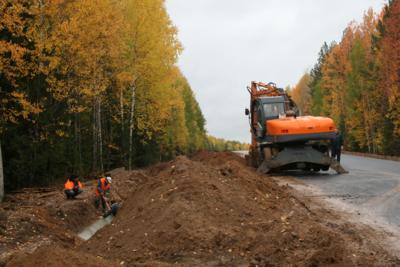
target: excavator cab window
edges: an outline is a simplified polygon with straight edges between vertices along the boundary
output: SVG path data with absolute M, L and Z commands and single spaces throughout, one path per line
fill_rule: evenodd
M 256 137 L 261 138 L 263 135 L 265 130 L 264 128 L 265 122 L 264 124 L 265 119 L 263 113 L 263 106 L 261 102 L 257 101 L 254 102 L 254 106 L 253 123 L 254 121 L 253 128 L 254 126 L 253 130 Z
M 264 103 L 263 106 L 263 111 L 265 118 L 269 119 L 274 118 L 278 118 L 280 114 L 281 115 L 285 114 L 284 105 L 284 103 L 280 102 L 276 103 Z

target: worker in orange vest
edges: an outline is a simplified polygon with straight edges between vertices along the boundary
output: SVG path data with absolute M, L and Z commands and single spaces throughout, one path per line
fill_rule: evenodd
M 104 177 L 99 177 L 99 179 L 97 179 L 97 185 L 95 191 L 96 196 L 95 201 L 96 208 L 98 208 L 101 202 L 103 210 L 103 211 L 106 210 L 107 205 L 106 200 L 106 198 L 108 198 L 110 193 L 112 180 L 111 176 L 108 176 Z
M 80 181 L 79 182 L 79 177 L 76 175 L 71 175 L 67 180 L 64 185 L 64 192 L 67 198 L 68 199 L 72 199 L 76 197 L 78 195 L 83 192 L 82 189 L 82 185 Z

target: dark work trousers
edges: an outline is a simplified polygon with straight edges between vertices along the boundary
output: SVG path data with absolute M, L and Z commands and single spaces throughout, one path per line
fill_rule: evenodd
M 95 205 L 97 210 L 99 208 L 100 204 L 100 202 L 103 210 L 103 211 L 106 210 L 106 205 L 105 198 L 100 195 L 98 196 L 96 196 L 95 201 Z M 106 197 L 110 196 L 109 195 L 109 192 L 105 192 Z
M 74 198 L 81 193 L 82 193 L 82 190 L 79 188 L 75 188 L 68 190 L 64 190 L 65 196 L 66 194 L 67 199 Z
M 331 156 L 332 158 L 336 158 L 337 161 L 340 162 L 341 156 L 341 147 L 336 146 L 336 144 L 333 144 L 331 148 Z
M 341 148 L 338 148 L 336 152 L 336 158 L 339 163 L 341 159 Z

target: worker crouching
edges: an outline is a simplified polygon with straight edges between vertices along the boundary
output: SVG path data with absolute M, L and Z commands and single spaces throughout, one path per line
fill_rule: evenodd
M 67 198 L 68 199 L 72 199 L 76 197 L 78 195 L 83 192 L 81 182 L 79 181 L 79 177 L 76 175 L 71 175 L 70 178 L 69 177 L 64 185 L 64 192 Z

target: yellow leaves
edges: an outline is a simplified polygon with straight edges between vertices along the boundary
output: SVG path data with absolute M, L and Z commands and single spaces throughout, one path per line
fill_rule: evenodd
M 0 40 L 0 53 L 8 53 L 9 55 L 10 60 L 15 61 L 15 62 L 21 60 L 22 56 L 23 57 L 27 50 L 26 48 L 22 47 L 11 42 L 7 41 Z
M 60 130 L 56 130 L 55 133 L 58 137 L 65 137 L 66 135 L 66 133 L 64 131 Z
M 6 28 L 15 36 L 22 35 L 24 28 L 24 20 L 22 16 L 21 17 L 22 13 L 29 13 L 29 10 L 23 5 L 22 1 L 14 1 L 6 0 L 0 4 L 0 18 L 1 16 L 0 25 L 0 31 Z
M 135 79 L 135 76 L 131 73 L 127 71 L 122 71 L 116 75 L 117 80 L 123 84 L 128 85 L 132 83 Z
M 27 49 L 17 44 L 7 41 L 0 40 L 0 63 L 1 71 L 5 78 L 10 80 L 10 81 L 14 86 L 16 85 L 15 80 L 18 75 L 27 75 L 29 70 L 24 62 L 23 56 L 28 52 Z
M 128 67 L 136 76 L 149 82 L 162 78 L 166 76 L 170 68 L 176 61 L 177 54 L 180 52 L 180 45 L 175 35 L 176 29 L 172 24 L 166 12 L 162 1 L 125 1 L 125 17 L 127 24 L 127 32 L 125 33 L 126 51 L 126 55 L 131 58 L 127 63 Z
M 121 30 L 120 24 L 122 16 L 121 12 L 116 8 L 116 4 L 109 0 L 81 0 L 83 1 L 53 2 L 49 3 L 51 12 L 47 12 L 48 18 L 52 25 L 52 31 L 48 33 L 47 38 L 41 41 L 52 45 L 48 49 L 57 53 L 53 57 L 48 59 L 46 65 L 49 75 L 47 79 L 51 87 L 51 91 L 55 93 L 58 100 L 78 97 L 83 104 L 92 101 L 93 97 L 103 94 L 111 82 L 113 71 L 119 63 L 121 50 Z M 56 80 L 64 80 L 67 81 L 63 83 Z
M 399 52 L 400 38 L 398 38 L 400 17 L 400 1 L 393 1 L 394 4 L 390 4 L 385 8 L 378 25 L 378 18 L 371 9 L 365 14 L 362 23 L 352 23 L 345 29 L 341 42 L 331 47 L 321 63 L 321 76 L 316 75 L 318 82 L 313 88 L 319 90 L 318 98 L 322 104 L 323 112 L 334 119 L 346 137 L 346 144 L 347 148 L 374 153 L 396 153 L 398 143 L 397 138 L 400 134 L 400 93 L 399 78 L 400 74 L 398 70 L 400 65 Z M 397 4 L 397 15 L 395 10 Z
M 122 82 L 129 83 L 131 79 L 135 81 L 137 86 L 135 117 L 135 130 L 146 139 L 151 140 L 155 138 L 162 141 L 165 147 L 169 136 L 173 135 L 177 139 L 175 143 L 179 147 L 186 142 L 186 137 L 184 123 L 184 106 L 182 98 L 178 91 L 172 87 L 178 76 L 174 72 L 173 64 L 175 64 L 177 55 L 180 51 L 180 45 L 176 38 L 176 29 L 172 24 L 161 0 L 155 1 L 123 1 L 124 15 L 126 30 L 124 34 L 123 61 L 124 70 L 117 78 Z M 174 132 L 177 128 L 182 131 Z M 171 127 L 175 123 L 175 128 Z
M 29 119 L 29 115 L 41 113 L 43 109 L 38 104 L 34 104 L 30 102 L 27 98 L 25 93 L 18 92 L 13 90 L 10 94 L 2 94 L 3 98 L 0 101 L 0 134 L 3 129 L 1 124 L 10 123 L 17 123 L 18 118 Z
M 27 119 L 30 114 L 37 114 L 41 112 L 42 112 L 42 108 L 38 105 L 37 104 L 33 104 L 27 100 L 26 95 L 23 93 L 17 92 L 15 91 L 10 94 L 21 107 L 20 115 L 25 119 Z
M 311 81 L 311 77 L 309 73 L 305 73 L 295 87 L 292 89 L 291 93 L 290 93 L 294 101 L 302 112 L 302 114 L 306 115 L 310 115 L 311 113 L 311 100 L 310 89 L 309 85 Z

